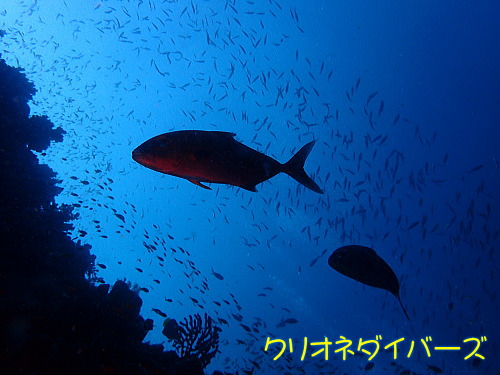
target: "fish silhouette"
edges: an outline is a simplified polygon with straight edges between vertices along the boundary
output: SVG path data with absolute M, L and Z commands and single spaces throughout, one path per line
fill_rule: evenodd
M 328 260 L 328 264 L 335 270 L 344 275 L 355 280 L 370 286 L 380 288 L 391 292 L 399 301 L 405 315 L 410 320 L 400 298 L 399 292 L 400 288 L 398 278 L 388 264 L 372 249 L 368 247 L 356 245 L 349 245 L 337 249 L 331 255 Z
M 154 137 L 143 143 L 132 152 L 132 157 L 136 162 L 153 170 L 163 173 L 183 178 L 205 189 L 211 189 L 201 182 L 221 183 L 240 187 L 247 190 L 256 192 L 256 185 L 271 178 L 277 174 L 282 172 L 287 174 L 308 188 L 318 193 L 323 193 L 319 186 L 304 172 L 304 164 L 315 142 L 311 142 L 302 147 L 289 161 L 283 164 L 235 140 L 235 133 L 216 131 L 186 130 L 167 133 Z

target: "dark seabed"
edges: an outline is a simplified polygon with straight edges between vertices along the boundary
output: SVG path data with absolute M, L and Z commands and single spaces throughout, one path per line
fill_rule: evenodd
M 350 1 L 150 0 L 138 1 L 12 0 L 0 5 L 0 103 L 2 175 L 0 314 L 2 321 L 0 361 L 6 373 L 78 373 L 77 368 L 105 374 L 355 374 L 499 374 L 499 238 L 500 44 L 499 1 L 439 1 L 397 2 Z M 181 130 L 204 130 L 236 133 L 235 140 L 283 164 L 309 142 L 315 141 L 303 169 L 325 194 L 317 194 L 282 172 L 256 186 L 257 193 L 230 185 L 202 182 L 204 188 L 185 171 L 180 178 L 149 169 L 132 160 L 132 150 L 156 135 Z M 399 295 L 409 320 L 389 289 L 368 287 L 333 270 L 327 260 L 336 249 L 350 245 L 368 246 L 391 267 L 399 282 Z M 252 181 L 269 173 L 269 159 L 258 154 L 258 167 L 223 146 L 216 158 L 213 144 L 176 155 L 172 165 L 189 161 L 205 173 L 232 173 L 222 181 Z M 369 269 L 369 257 L 349 264 L 349 273 L 365 280 L 354 268 Z M 204 339 L 185 349 L 197 332 Z M 30 84 L 9 66 L 23 69 Z M 276 360 L 283 343 L 287 349 Z

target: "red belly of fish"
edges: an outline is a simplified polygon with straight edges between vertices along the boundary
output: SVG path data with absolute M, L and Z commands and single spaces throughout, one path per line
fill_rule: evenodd
M 209 182 L 229 184 L 239 186 L 242 182 L 242 176 L 234 176 L 231 171 L 224 167 L 224 165 L 217 164 L 210 162 L 198 161 L 194 158 L 190 163 L 183 163 L 182 167 L 172 173 L 169 173 L 189 180 L 192 179 L 202 182 Z

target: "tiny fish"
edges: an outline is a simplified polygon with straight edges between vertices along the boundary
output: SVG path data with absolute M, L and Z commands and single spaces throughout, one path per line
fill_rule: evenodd
M 232 313 L 233 318 L 239 322 L 242 322 L 243 318 L 241 315 Z
M 251 329 L 247 326 L 241 323 L 240 325 L 245 331 L 250 332 L 251 332 Z
M 224 277 L 220 274 L 216 272 L 212 269 L 212 275 L 218 279 L 219 280 L 224 280 Z
M 468 174 L 471 174 L 478 171 L 484 167 L 484 165 L 482 164 L 477 166 L 476 166 L 469 171 Z
M 278 328 L 284 327 L 287 324 L 295 324 L 299 321 L 298 320 L 294 318 L 290 318 L 286 319 L 286 320 L 282 318 L 281 321 L 275 326 Z
M 384 102 L 385 101 L 381 100 L 378 113 L 379 118 L 384 108 Z
M 443 370 L 440 368 L 436 366 L 431 365 L 427 365 L 428 369 L 437 374 L 438 373 L 443 373 Z
M 161 316 L 162 317 L 166 318 L 167 316 L 167 314 L 156 308 L 152 308 L 152 311 Z
M 121 214 L 115 213 L 114 215 L 123 222 L 125 223 L 125 217 Z

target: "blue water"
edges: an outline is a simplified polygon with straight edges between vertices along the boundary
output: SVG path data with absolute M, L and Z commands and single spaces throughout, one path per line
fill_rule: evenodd
M 102 279 L 109 284 L 124 278 L 143 287 L 143 316 L 154 319 L 156 327 L 145 340 L 170 346 L 161 333 L 163 318 L 151 310 L 155 308 L 178 320 L 198 312 L 229 321 L 222 325 L 220 353 L 207 370 L 235 371 L 260 366 L 254 373 L 363 373 L 369 356 L 349 355 L 345 362 L 332 344 L 327 362 L 322 354 L 310 357 L 319 347 L 308 347 L 305 361 L 300 361 L 305 337 L 311 342 L 337 341 L 342 335 L 356 343 L 382 334 L 381 346 L 404 337 L 396 360 L 391 350 L 382 350 L 373 360 L 372 374 L 399 374 L 408 368 L 418 374 L 435 373 L 428 365 L 439 367 L 447 374 L 498 374 L 498 301 L 499 170 L 500 100 L 498 2 L 436 1 L 401 2 L 341 1 L 87 1 L 10 1 L 1 5 L 2 55 L 10 65 L 23 67 L 39 91 L 31 104 L 31 114 L 45 114 L 68 134 L 39 158 L 59 173 L 63 190 L 57 202 L 77 205 L 74 237 L 92 245 Z M 183 180 L 149 170 L 131 160 L 131 150 L 149 138 L 168 131 L 189 129 L 234 131 L 237 140 L 284 163 L 306 142 L 317 140 L 304 168 L 326 193 L 317 195 L 282 173 L 257 187 L 257 193 L 214 183 L 208 191 Z M 412 320 L 407 321 L 395 296 L 346 278 L 329 267 L 327 259 L 336 248 L 350 244 L 370 246 L 393 268 L 401 284 L 401 298 Z M 294 341 L 294 352 L 273 361 L 277 351 L 263 352 L 267 337 Z M 487 336 L 479 351 L 486 359 L 463 359 L 474 347 L 465 338 Z M 432 350 L 436 346 L 461 346 L 460 352 Z M 429 358 L 420 340 L 432 335 Z M 295 318 L 299 322 L 277 327 L 282 319 Z M 416 343 L 411 357 L 407 358 L 412 339 Z M 212 270 L 224 276 L 217 280 Z M 232 316 L 242 314 L 242 323 Z M 240 324 L 253 328 L 250 334 Z

